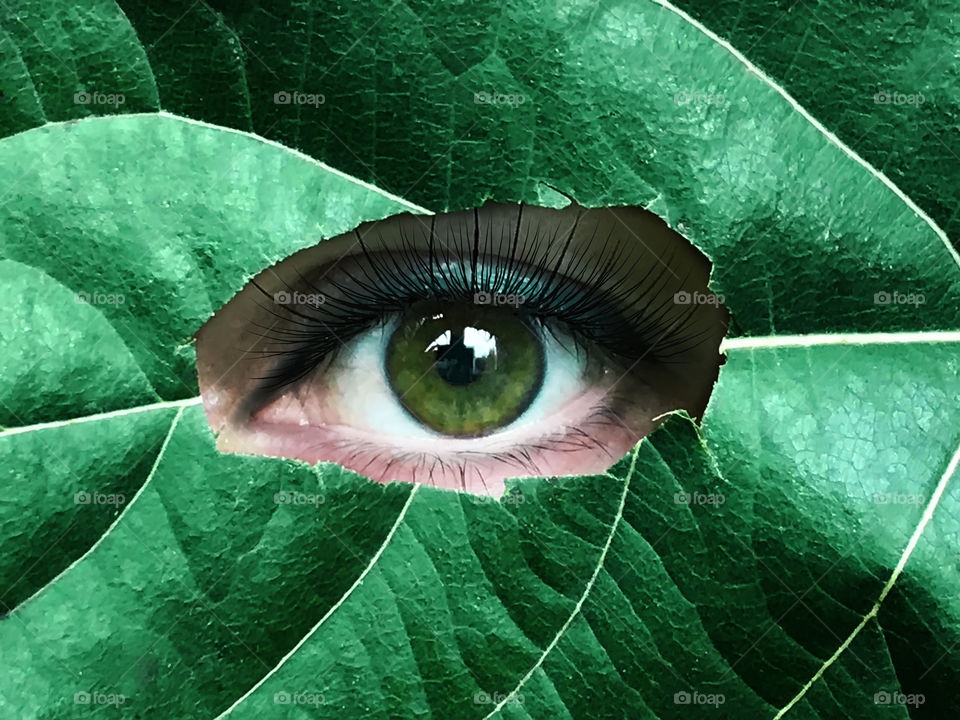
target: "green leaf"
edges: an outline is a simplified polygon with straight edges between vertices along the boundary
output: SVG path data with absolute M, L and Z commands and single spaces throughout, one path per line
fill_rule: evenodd
M 66 316 L 76 312 L 80 328 L 105 317 L 137 363 L 129 371 L 146 377 L 158 397 L 170 400 L 196 395 L 195 362 L 190 344 L 193 333 L 254 274 L 296 250 L 353 228 L 359 219 L 370 219 L 418 208 L 302 156 L 241 134 L 153 114 L 50 125 L 0 141 L 3 187 L 17 187 L 17 200 L 0 207 L 0 220 L 5 230 L 0 243 L 1 256 L 27 265 L 61 285 L 62 300 L 50 302 Z M 92 382 L 86 392 L 102 392 L 102 399 L 86 409 L 87 413 L 127 407 L 126 398 Z M 27 422 L 51 419 L 44 415 L 45 400 L 26 407 L 17 400 L 18 419 Z M 31 329 L 13 324 L 18 342 L 37 344 Z M 75 303 L 73 295 L 92 298 L 89 306 Z M 162 160 L 163 175 L 156 178 L 157 158 Z M 89 362 L 69 354 L 65 362 Z M 37 156 L 45 157 L 47 166 L 37 167 Z
M 960 220 L 954 211 L 960 171 L 956 150 L 960 104 L 956 91 L 956 65 L 953 50 L 960 40 L 960 30 L 951 20 L 957 8 L 950 2 L 907 7 L 871 6 L 845 1 L 782 3 L 680 0 L 676 4 L 741 50 L 847 144 L 885 174 L 942 226 L 957 247 L 960 236 Z
M 255 272 L 296 250 L 354 227 L 360 218 L 375 219 L 404 210 L 419 209 L 292 152 L 243 135 L 155 114 L 50 125 L 0 141 L 0 185 L 17 188 L 17 199 L 0 207 L 0 272 L 8 309 L 0 332 L 5 346 L 0 367 L 6 390 L 0 402 L 0 451 L 8 461 L 5 485 L 18 500 L 0 506 L 0 525 L 10 528 L 3 555 L 2 602 L 11 607 L 30 595 L 88 549 L 115 517 L 115 503 L 106 508 L 74 502 L 75 493 L 123 494 L 128 501 L 143 483 L 180 399 L 192 403 L 198 391 L 191 334 Z M 165 181 L 154 182 L 155 157 L 164 157 Z M 249 182 L 262 173 L 274 180 L 265 184 Z M 84 417 L 88 422 L 72 426 L 61 421 Z M 47 487 L 37 486 L 37 476 L 47 478 Z M 37 166 L 36 152 L 50 164 Z
M 4 60 L 0 74 L 0 124 L 4 135 L 46 122 L 79 118 L 94 114 L 125 113 L 159 109 L 156 83 L 145 50 L 120 8 L 108 0 L 82 0 L 76 3 L 65 3 L 54 0 L 13 0 L 0 6 L 0 55 Z
M 75 115 L 62 96 L 111 73 L 51 71 L 44 45 L 78 68 L 92 60 L 77 49 L 111 37 L 121 58 L 146 56 L 130 86 L 144 89 L 149 68 L 160 99 L 297 146 L 437 210 L 470 206 L 485 196 L 534 202 L 551 196 L 540 179 L 573 194 L 584 204 L 643 203 L 685 231 L 715 262 L 714 282 L 734 314 L 733 339 L 702 429 L 677 416 L 601 476 L 521 480 L 498 502 L 422 487 L 377 484 L 336 466 L 219 454 L 198 402 L 190 336 L 263 266 L 367 220 L 422 208 L 269 141 L 160 112 L 52 123 L 0 140 L 0 270 L 4 299 L 0 455 L 5 501 L 0 506 L 0 600 L 11 613 L 0 621 L 0 717 L 204 717 L 681 718 L 699 710 L 708 717 L 909 717 L 903 705 L 878 709 L 875 693 L 923 694 L 916 716 L 946 717 L 960 699 L 960 569 L 954 560 L 960 497 L 955 476 L 960 458 L 960 263 L 944 235 L 898 188 L 816 124 L 792 99 L 679 13 L 665 7 L 439 8 L 263 11 L 248 3 L 232 8 L 82 4 L 76 10 L 25 2 L 2 10 L 31 29 L 39 17 L 75 23 L 64 39 L 32 45 L 24 29 L 4 22 L 2 88 L 37 83 L 34 105 L 19 95 L 2 119 L 9 131 Z M 326 94 L 319 108 L 275 105 L 271 96 L 282 89 Z M 473 92 L 530 93 L 516 107 L 475 104 Z M 723 93 L 725 103 L 675 103 L 677 92 Z M 217 75 L 207 108 L 198 94 L 205 61 Z M 282 25 L 299 14 L 331 21 L 303 32 Z M 882 292 L 924 295 L 923 304 L 877 303 Z M 691 709 L 682 693 L 724 702 Z M 308 504 L 278 503 L 286 492 L 304 493 Z M 324 61 L 350 49 L 351 62 Z
M 435 209 L 476 206 L 484 194 L 523 180 L 523 175 L 552 178 L 578 194 L 599 177 L 599 187 L 633 181 L 626 169 L 650 178 L 649 167 L 676 176 L 654 153 L 669 125 L 658 125 L 641 105 L 617 95 L 619 75 L 581 51 L 584 35 L 618 33 L 623 37 L 616 64 L 637 73 L 670 71 L 680 53 L 676 45 L 636 42 L 641 36 L 676 37 L 654 8 L 607 3 L 569 2 L 534 8 L 485 1 L 447 7 L 427 2 L 375 2 L 343 12 L 337 4 L 311 3 L 196 2 L 177 0 L 161 3 L 121 0 L 122 17 L 113 4 L 86 0 L 71 12 L 94 17 L 88 26 L 71 25 L 71 33 L 132 25 L 144 50 L 127 50 L 125 41 L 113 45 L 128 58 L 105 85 L 122 88 L 138 84 L 120 73 L 147 54 L 162 108 L 177 114 L 253 132 L 296 148 L 367 181 Z M 960 219 L 954 211 L 960 168 L 955 152 L 959 111 L 952 50 L 960 39 L 951 2 L 905 8 L 866 7 L 852 0 L 787 3 L 681 0 L 678 6 L 743 52 L 850 147 L 888 175 L 955 240 L 960 236 Z M 472 113 L 474 92 L 524 93 L 533 112 Z M 609 152 L 618 151 L 618 183 L 609 183 L 613 163 L 597 168 L 591 149 L 584 164 L 569 149 L 590 136 Z M 282 90 L 324 94 L 326 103 L 307 112 L 273 104 L 273 94 Z M 16 22 L 17 35 L 44 34 L 41 18 L 55 3 L 20 2 L 7 5 L 35 9 Z M 699 76 L 712 65 L 694 57 L 681 91 L 709 93 Z M 877 93 L 923 96 L 923 103 L 875 102 Z M 8 125 L 0 114 L 0 128 L 21 129 L 44 122 L 39 117 Z M 46 65 L 28 58 L 26 73 L 43 74 Z M 751 149 L 750 132 L 727 136 Z M 719 92 L 736 92 L 736 73 Z M 88 112 L 76 107 L 73 114 L 50 118 L 83 117 Z M 119 110 L 105 104 L 96 110 L 102 114 Z M 513 168 L 508 175 L 490 156 Z M 14 83 L 8 96 L 22 98 Z

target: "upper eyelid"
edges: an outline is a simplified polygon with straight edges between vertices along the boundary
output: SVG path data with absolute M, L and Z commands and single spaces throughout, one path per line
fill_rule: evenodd
M 579 206 L 560 211 L 535 206 L 490 204 L 478 209 L 430 216 L 429 227 L 422 216 L 404 214 L 368 223 L 292 256 L 268 270 L 268 287 L 258 286 L 264 296 L 279 287 L 295 291 L 328 292 L 336 301 L 317 309 L 266 308 L 275 315 L 285 312 L 292 317 L 277 342 L 289 347 L 300 332 L 300 345 L 306 345 L 311 333 L 296 329 L 316 324 L 315 340 L 335 336 L 344 343 L 369 326 L 379 314 L 400 311 L 426 286 L 436 297 L 469 301 L 473 292 L 530 292 L 526 311 L 540 319 L 560 319 L 574 327 L 583 321 L 597 325 L 588 339 L 598 342 L 628 334 L 632 336 L 611 349 L 622 352 L 625 345 L 635 356 L 647 356 L 654 341 L 653 331 L 667 326 L 651 315 L 668 309 L 669 296 L 650 303 L 678 274 L 662 272 L 670 267 L 671 258 L 649 257 L 641 273 L 630 279 L 629 274 L 644 256 L 631 238 L 618 230 L 623 221 L 614 211 L 633 211 L 656 217 L 638 208 L 605 208 L 588 210 Z M 355 299 L 358 290 L 380 302 L 361 321 Z M 579 227 L 578 244 L 600 249 L 590 258 L 586 252 L 567 257 Z M 673 328 L 674 348 L 693 341 Z M 658 218 L 657 232 L 673 233 Z M 347 322 L 340 322 L 334 311 L 346 311 Z M 605 221 L 607 229 L 601 242 L 596 241 Z M 595 279 L 607 283 L 607 288 L 592 284 Z M 311 372 L 303 366 L 296 379 Z M 619 260 L 632 256 L 633 266 Z M 508 257 L 496 253 L 509 247 Z M 556 239 L 562 238 L 563 246 L 557 249 Z M 412 281 L 398 273 L 415 276 Z M 318 364 L 324 359 L 314 352 Z
M 591 210 L 578 207 L 567 226 L 560 216 L 563 211 L 527 206 L 540 214 L 554 213 L 546 228 L 538 222 L 520 244 L 524 205 L 516 205 L 515 216 L 500 225 L 500 232 L 494 237 L 495 223 L 491 218 L 480 232 L 478 218 L 481 209 L 432 216 L 428 227 L 421 217 L 407 214 L 363 225 L 352 232 L 363 253 L 348 254 L 318 268 L 315 272 L 323 278 L 343 267 L 344 262 L 362 255 L 368 264 L 361 263 L 360 272 L 369 279 L 371 268 L 378 278 L 382 276 L 381 256 L 399 254 L 405 270 L 423 280 L 426 276 L 435 296 L 468 299 L 474 291 L 524 294 L 533 307 L 552 307 L 552 311 L 542 310 L 542 316 L 558 316 L 557 307 L 571 304 L 552 300 L 568 300 L 571 291 L 589 295 L 593 304 L 604 306 L 612 317 L 622 308 L 627 318 L 639 316 L 635 309 L 632 313 L 628 296 L 634 293 L 633 304 L 655 295 L 675 278 L 678 290 L 686 282 L 690 268 L 681 279 L 671 267 L 678 244 L 687 242 L 678 236 L 667 257 L 649 257 L 636 251 L 635 243 L 621 234 L 613 238 L 623 221 L 617 214 L 602 241 L 600 254 L 591 260 L 584 252 L 569 260 L 567 250 L 582 220 L 590 214 L 620 208 Z M 588 223 L 589 236 L 587 244 L 595 247 L 600 222 Z M 646 268 L 639 277 L 630 275 L 642 261 Z M 505 239 L 510 240 L 510 255 L 504 256 L 501 252 Z M 557 252 L 551 246 L 564 234 L 563 247 Z M 460 273 L 447 273 L 443 263 L 456 266 Z M 658 218 L 660 233 L 673 233 Z M 437 232 L 438 217 L 445 227 L 441 234 Z M 411 232 L 411 228 L 422 231 L 419 241 Z M 597 282 L 603 275 L 607 285 L 600 289 Z M 473 235 L 473 242 L 467 243 L 462 239 Z M 504 207 L 494 206 L 492 216 Z M 473 217 L 476 230 L 469 227 Z M 386 237 L 393 230 L 394 238 Z
M 555 253 L 541 241 L 542 223 L 535 226 L 533 236 L 527 235 L 523 244 L 519 243 L 524 205 L 519 204 L 515 221 L 501 227 L 500 241 L 485 240 L 482 249 L 479 244 L 480 237 L 491 238 L 495 223 L 487 222 L 483 233 L 476 232 L 476 241 L 466 244 L 457 240 L 471 234 L 465 215 L 477 217 L 481 209 L 431 216 L 429 229 L 420 216 L 405 214 L 362 225 L 346 235 L 320 243 L 315 248 L 321 256 L 325 248 L 332 248 L 338 242 L 360 247 L 360 251 L 331 252 L 334 258 L 297 271 L 303 277 L 310 274 L 312 287 L 321 291 L 317 279 L 325 279 L 352 260 L 369 281 L 371 271 L 380 279 L 383 255 L 400 256 L 405 260 L 405 269 L 418 276 L 433 275 L 430 279 L 435 291 L 442 285 L 465 296 L 480 289 L 485 292 L 529 289 L 529 285 L 508 285 L 503 279 L 512 273 L 514 282 L 522 281 L 523 276 L 537 275 L 540 281 L 548 271 L 550 279 L 561 275 L 580 282 L 588 273 L 586 255 L 581 255 L 570 268 L 574 272 L 561 273 L 560 268 L 566 258 L 566 250 L 586 210 L 578 207 L 563 249 Z M 599 258 L 595 265 L 608 264 L 623 248 L 623 243 L 614 243 L 612 252 Z M 552 221 L 553 241 L 565 228 L 556 216 Z M 438 218 L 445 223 L 449 236 L 445 238 L 435 230 Z M 509 254 L 502 254 L 504 235 L 513 235 Z M 447 274 L 441 263 L 452 264 L 460 271 L 458 276 Z M 419 242 L 411 233 L 411 225 L 424 231 Z M 611 231 L 604 240 L 604 248 L 610 247 Z M 537 211 L 562 212 L 527 205 Z M 491 266 L 495 267 L 495 275 L 483 271 Z M 597 230 L 595 226 L 589 242 L 594 240 Z M 435 283 L 437 275 L 443 281 L 439 284 Z M 367 262 L 356 262 L 362 256 Z M 461 221 L 452 220 L 459 215 Z
M 630 308 L 610 293 L 556 270 L 556 263 L 529 265 L 514 258 L 505 259 L 484 253 L 470 263 L 472 268 L 489 270 L 474 273 L 455 272 L 465 266 L 462 258 L 446 255 L 427 272 L 423 256 L 404 251 L 368 252 L 337 260 L 335 267 L 321 266 L 312 272 L 325 279 L 321 282 L 309 279 L 310 272 L 300 272 L 308 278 L 305 285 L 287 285 L 292 292 L 300 292 L 307 287 L 319 293 L 334 291 L 340 296 L 335 302 L 326 302 L 319 312 L 311 310 L 309 314 L 345 338 L 352 335 L 333 314 L 334 309 L 356 310 L 356 295 L 366 293 L 366 305 L 369 321 L 388 313 L 401 312 L 414 302 L 429 299 L 472 302 L 477 293 L 515 300 L 515 307 L 526 315 L 542 320 L 558 319 L 576 328 L 578 324 L 597 321 L 602 316 L 607 327 L 628 328 L 629 318 L 625 314 Z M 396 268 L 389 271 L 388 266 L 393 260 Z M 398 252 L 404 253 L 398 261 Z

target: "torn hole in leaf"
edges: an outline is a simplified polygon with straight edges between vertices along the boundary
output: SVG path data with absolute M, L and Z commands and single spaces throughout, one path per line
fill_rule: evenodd
M 708 290 L 710 264 L 706 257 L 655 215 L 640 207 L 585 208 L 575 203 L 561 209 L 489 202 L 479 208 L 436 215 L 401 214 L 369 223 L 294 254 L 257 275 L 197 332 L 198 375 L 204 407 L 221 451 L 337 463 L 383 483 L 396 480 L 500 497 L 506 478 L 603 473 L 676 409 L 701 417 L 720 369 L 719 347 L 729 319 L 721 298 Z

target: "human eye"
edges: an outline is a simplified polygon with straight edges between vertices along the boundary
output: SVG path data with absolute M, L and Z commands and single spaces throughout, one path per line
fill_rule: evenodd
M 430 216 L 403 214 L 373 222 L 299 252 L 260 273 L 197 333 L 198 373 L 205 410 L 222 451 L 337 463 L 381 482 L 399 480 L 499 497 L 507 477 L 578 475 L 603 472 L 659 424 L 668 412 L 682 409 L 699 418 L 705 408 L 720 364 L 719 345 L 726 330 L 727 311 L 707 287 L 710 265 L 706 258 L 653 214 L 639 207 L 585 208 L 574 203 L 562 209 L 488 202 L 479 208 Z

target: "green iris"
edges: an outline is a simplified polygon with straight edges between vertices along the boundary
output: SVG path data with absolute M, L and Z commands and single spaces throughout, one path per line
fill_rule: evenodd
M 406 410 L 427 427 L 446 435 L 466 437 L 484 435 L 513 421 L 525 411 L 540 389 L 543 378 L 543 350 L 540 340 L 522 319 L 506 308 L 447 304 L 443 306 L 421 306 L 407 315 L 390 338 L 385 359 L 386 374 L 391 387 Z

